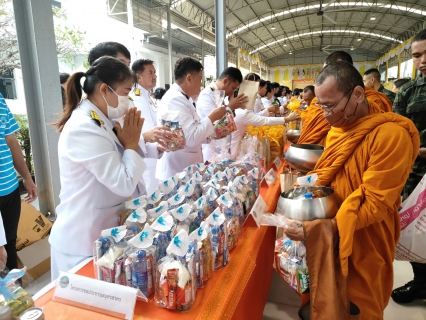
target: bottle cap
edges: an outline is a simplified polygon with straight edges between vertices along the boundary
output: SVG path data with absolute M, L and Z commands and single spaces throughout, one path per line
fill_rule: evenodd
M 146 258 L 146 252 L 143 250 L 139 251 L 137 254 L 137 258 L 140 259 Z
M 312 199 L 313 198 L 313 194 L 309 192 L 307 193 L 305 193 L 304 196 L 305 199 Z

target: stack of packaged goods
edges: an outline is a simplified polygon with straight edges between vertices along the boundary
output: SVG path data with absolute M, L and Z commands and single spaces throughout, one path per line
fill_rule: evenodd
M 237 245 L 244 221 L 259 192 L 259 186 L 263 173 L 259 168 L 259 157 L 253 152 L 238 160 L 223 159 L 207 166 L 201 163 L 187 167 L 184 171 L 161 183 L 153 194 L 125 202 L 126 211 L 120 215 L 121 226 L 103 231 L 94 244 L 94 260 L 96 279 L 140 289 L 140 297 L 144 300 L 154 297 L 157 305 L 164 308 L 183 311 L 189 309 L 194 302 L 197 290 L 205 285 L 213 271 L 225 267 L 229 262 L 231 250 Z M 249 149 L 254 150 L 253 144 Z
M 283 238 L 276 240 L 275 247 L 275 268 L 279 275 L 296 291 L 300 294 L 304 294 L 309 292 L 309 275 L 306 260 L 306 249 L 302 241 L 293 241 L 284 236 Z

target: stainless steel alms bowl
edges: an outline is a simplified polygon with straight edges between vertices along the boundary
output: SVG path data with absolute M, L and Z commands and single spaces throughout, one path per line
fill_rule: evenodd
M 313 170 L 318 160 L 321 156 L 324 150 L 324 146 L 313 144 L 292 144 L 288 149 L 285 154 L 285 160 L 292 168 L 301 172 L 308 172 Z
M 311 188 L 322 191 L 326 196 L 321 198 L 309 199 L 292 199 L 293 195 L 294 189 L 288 190 L 282 193 L 278 201 L 277 208 L 278 206 L 277 213 L 285 216 L 290 219 L 301 221 L 308 221 L 318 219 L 329 219 L 334 218 L 340 206 L 340 202 L 334 192 L 334 190 L 328 187 L 311 187 Z
M 301 131 L 299 130 L 287 130 L 286 135 L 287 139 L 291 142 L 296 144 L 301 134 Z

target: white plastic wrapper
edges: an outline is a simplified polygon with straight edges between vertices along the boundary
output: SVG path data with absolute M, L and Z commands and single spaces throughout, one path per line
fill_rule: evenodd
M 182 172 L 181 172 L 176 175 L 178 179 L 179 182 L 182 183 L 187 183 L 190 179 L 190 174 L 189 176 L 188 172 L 184 171 Z
M 155 219 L 168 210 L 169 206 L 167 201 L 162 201 L 158 207 L 148 210 L 148 214 L 150 217 Z
M 152 246 L 154 237 L 154 231 L 149 224 L 146 224 L 141 232 L 127 242 L 134 247 L 141 249 L 144 249 L 149 247 Z
M 167 180 L 159 183 L 158 187 L 162 193 L 163 192 L 164 194 L 168 194 L 172 192 L 176 185 L 176 181 L 174 177 L 172 177 Z
M 183 187 L 176 195 L 175 195 L 168 200 L 169 206 L 176 206 L 181 204 L 185 199 L 185 195 L 184 191 L 185 191 Z
M 233 167 L 231 170 L 234 176 L 237 176 L 240 171 L 237 167 Z
M 300 187 L 313 186 L 317 180 L 318 178 L 318 176 L 315 172 L 315 174 L 304 176 L 303 176 L 297 178 L 297 182 Z
M 206 221 L 211 225 L 219 226 L 223 224 L 225 220 L 225 215 L 221 213 L 220 209 L 218 206 L 209 217 L 207 217 Z
M 195 203 L 195 207 L 199 210 L 201 210 L 206 206 L 207 200 L 206 196 L 203 196 L 199 198 Z
M 217 190 L 221 189 L 220 188 L 220 185 L 218 183 L 216 179 L 212 179 L 206 183 L 203 187 L 205 188 L 212 187 L 216 189 Z
M 191 209 L 190 205 L 186 204 L 184 204 L 179 207 L 170 211 L 174 218 L 175 217 L 177 220 L 182 221 L 183 221 L 188 218 L 189 215 L 191 211 Z
M 126 220 L 126 224 L 129 223 L 138 223 L 142 224 L 146 222 L 147 216 L 147 214 L 145 210 L 141 207 L 140 207 L 132 212 Z
M 108 229 L 101 231 L 101 237 L 107 237 L 109 236 L 113 238 L 116 242 L 119 242 L 126 236 L 127 230 L 125 225 L 117 227 Z
M 96 261 L 97 266 L 101 267 L 105 267 L 109 269 L 113 269 L 115 261 L 124 253 L 124 249 L 123 247 L 115 246 L 111 246 L 101 258 Z
M 185 230 L 180 230 L 173 238 L 166 250 L 167 254 L 174 254 L 179 257 L 184 256 L 185 256 L 188 250 L 188 248 L 190 240 L 188 234 Z
M 228 168 L 226 168 L 223 172 L 228 179 L 228 181 L 232 179 L 233 175 L 232 171 Z
M 214 179 L 218 181 L 221 181 L 225 176 L 224 172 L 218 171 L 220 172 L 215 173 L 213 176 Z
M 193 174 L 193 180 L 194 178 L 197 182 L 201 182 L 203 178 L 201 174 L 199 172 L 195 172 L 194 176 Z
M 165 195 L 160 191 L 161 190 L 157 188 L 153 193 L 146 198 L 147 203 L 150 204 L 155 204 Z
M 268 213 L 264 213 L 266 214 L 263 214 L 261 220 L 260 219 L 260 224 L 266 226 L 274 226 L 278 227 L 287 228 L 289 224 L 288 220 L 285 216 L 281 215 L 276 215 Z
M 227 207 L 227 208 L 231 208 L 233 205 L 233 201 L 231 196 L 229 192 L 226 192 L 218 197 L 216 201 L 219 203 L 217 204 L 221 204 Z
M 259 170 L 258 168 L 254 168 L 248 172 L 248 175 L 252 177 L 257 180 L 259 177 Z
M 204 171 L 204 170 L 206 167 L 204 163 L 198 163 L 194 166 L 200 171 Z
M 244 175 L 240 176 L 240 177 L 239 181 L 245 184 L 249 184 L 247 183 L 249 182 L 246 176 Z
M 193 241 L 200 242 L 205 239 L 207 238 L 208 234 L 208 229 L 207 231 L 208 223 L 205 221 L 203 221 L 200 225 L 200 227 L 194 230 L 189 236 L 190 241 Z
M 192 165 L 191 165 L 187 167 L 183 170 L 188 173 L 192 176 L 193 172 L 194 174 L 194 169 Z
M 135 199 L 131 200 L 125 202 L 125 208 L 130 209 L 139 209 L 137 208 L 142 207 L 146 206 L 147 202 L 146 195 L 139 197 Z
M 157 231 L 166 232 L 170 230 L 173 226 L 174 224 L 173 217 L 167 212 L 164 213 L 154 221 L 151 227 L 155 230 Z
M 184 189 L 184 193 L 185 197 L 189 197 L 193 195 L 194 194 L 195 184 L 193 178 L 191 178 L 191 180 L 185 185 Z
M 209 200 L 212 201 L 216 200 L 216 199 L 218 196 L 218 192 L 215 188 L 211 187 L 210 187 L 207 192 L 206 195 L 207 195 Z

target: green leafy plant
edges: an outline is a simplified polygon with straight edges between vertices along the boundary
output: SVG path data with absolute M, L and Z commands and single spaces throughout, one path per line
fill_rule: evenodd
M 19 143 L 22 150 L 27 167 L 30 173 L 33 173 L 33 161 L 31 151 L 30 136 L 28 123 L 28 119 L 26 115 L 18 114 L 14 114 L 16 115 L 13 115 L 16 121 L 20 128 L 16 133 L 15 131 L 15 135 Z
M 86 32 L 75 26 L 69 27 L 64 24 L 67 19 L 66 11 L 52 6 L 52 12 L 54 17 L 55 27 L 56 49 L 57 47 L 58 60 L 63 62 L 73 68 L 75 68 L 74 56 L 85 52 L 84 43 Z M 20 63 L 18 45 L 15 23 L 11 2 L 10 0 L 0 0 L 0 74 L 8 70 L 12 70 L 16 68 L 21 68 Z

